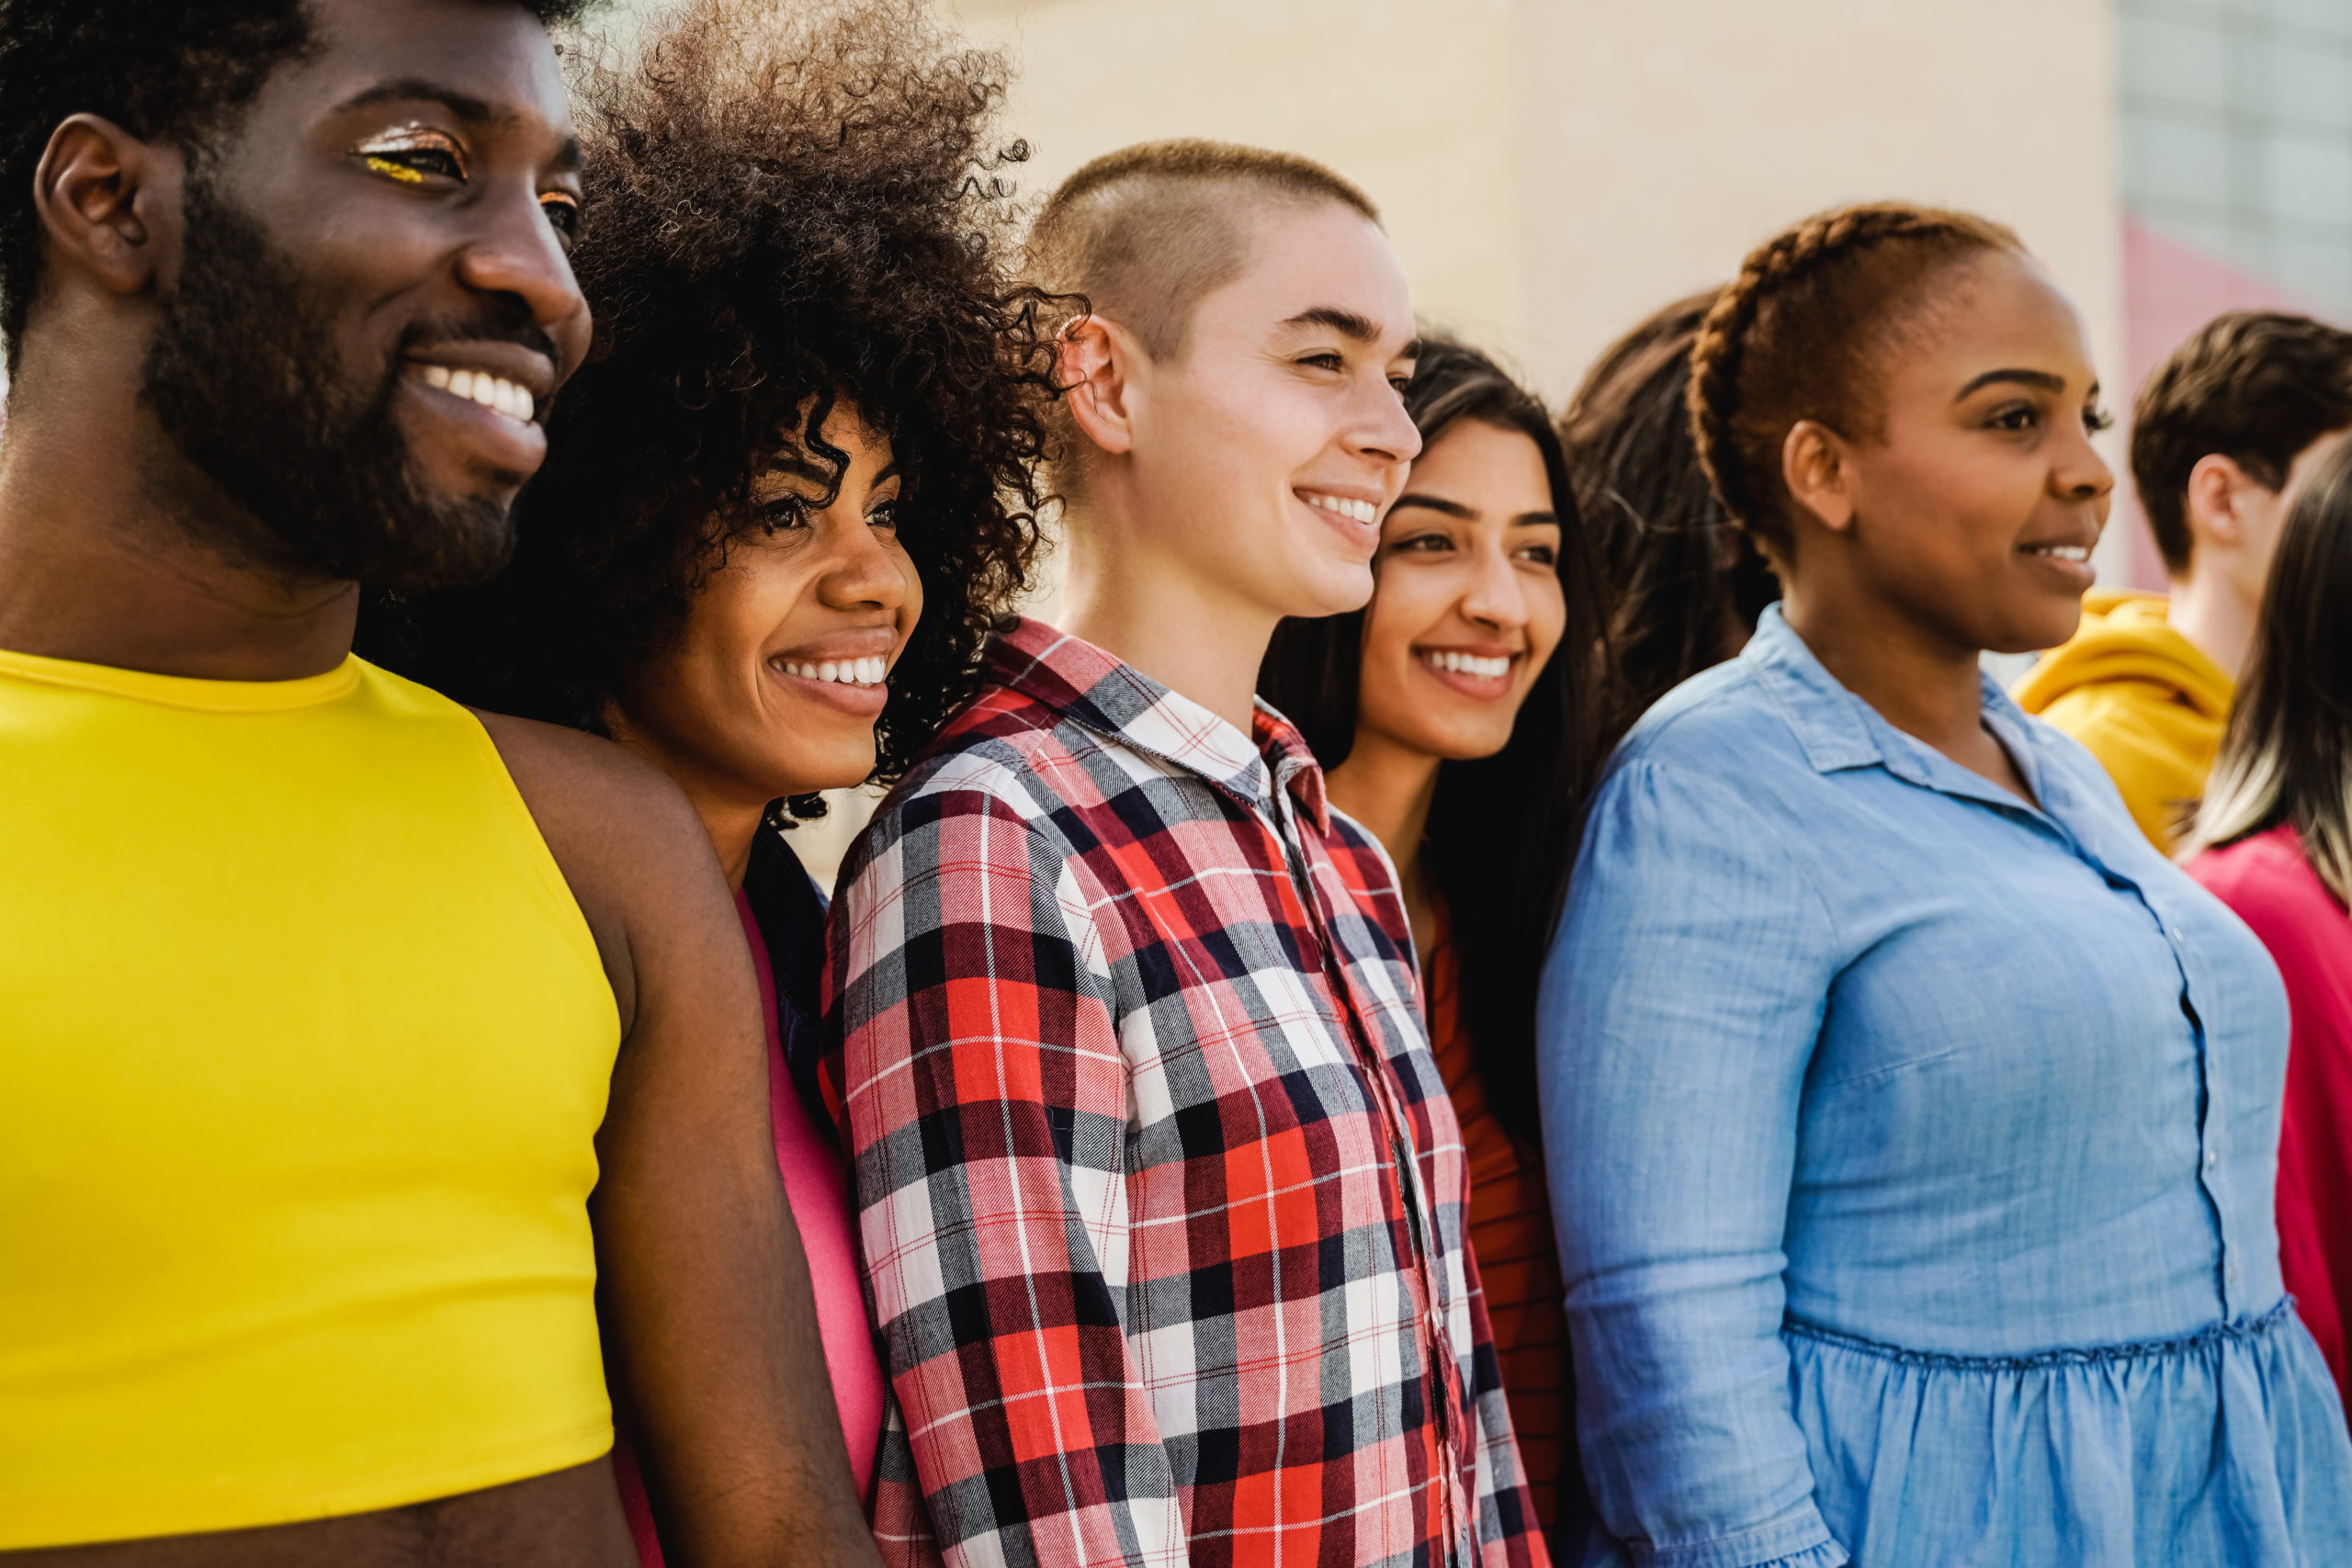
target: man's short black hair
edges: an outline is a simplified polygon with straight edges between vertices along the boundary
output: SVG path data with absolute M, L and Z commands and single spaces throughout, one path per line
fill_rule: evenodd
M 31 196 L 37 167 L 56 125 L 75 112 L 101 115 L 142 139 L 190 142 L 218 131 L 255 96 L 273 72 L 300 55 L 311 39 L 304 0 L 0 0 L 0 326 L 11 371 L 42 265 L 42 235 Z M 588 0 L 511 0 L 549 24 L 574 18 Z
M 2192 566 L 2193 540 L 2187 516 L 2187 487 L 2196 464 L 2209 455 L 2227 456 L 2257 482 L 2273 490 L 2284 488 L 2298 456 L 2320 437 L 2352 425 L 2352 333 L 2301 315 L 2274 311 L 2234 311 L 2216 318 L 2176 349 L 2143 383 L 2136 400 L 2129 457 L 2139 498 L 2164 560 L 2173 576 L 2185 575 Z

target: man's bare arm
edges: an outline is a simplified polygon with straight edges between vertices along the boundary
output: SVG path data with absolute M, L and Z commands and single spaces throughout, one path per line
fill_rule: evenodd
M 669 1561 L 678 1568 L 879 1563 L 857 1499 L 824 1358 L 804 1252 L 783 1191 L 771 1131 L 761 1004 L 752 959 L 708 840 L 684 797 L 657 772 L 605 741 L 527 720 L 483 718 L 596 935 L 622 1009 L 624 1039 L 598 1145 L 602 1174 L 591 1202 L 600 1272 L 599 1297 L 616 1400 L 629 1416 Z

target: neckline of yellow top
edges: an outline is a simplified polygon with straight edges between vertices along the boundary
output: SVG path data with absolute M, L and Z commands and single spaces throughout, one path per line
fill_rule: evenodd
M 336 668 L 315 675 L 278 681 L 219 680 L 163 674 L 0 649 L 0 675 L 35 682 L 126 697 L 153 704 L 187 709 L 247 714 L 282 712 L 317 705 L 350 694 L 359 683 L 364 661 L 349 653 Z

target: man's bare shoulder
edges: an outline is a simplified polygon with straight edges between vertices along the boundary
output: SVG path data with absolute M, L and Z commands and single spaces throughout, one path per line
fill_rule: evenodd
M 664 773 L 615 742 L 559 725 L 472 709 L 483 725 L 536 820 L 561 862 L 569 850 L 597 858 L 650 852 L 673 853 L 695 845 L 708 855 L 708 840 L 684 795 Z
M 683 793 L 666 775 L 613 741 L 543 722 L 473 710 L 488 733 L 596 939 L 626 1021 L 634 1017 L 639 934 L 675 926 L 692 911 L 726 906 L 726 886 L 707 835 Z

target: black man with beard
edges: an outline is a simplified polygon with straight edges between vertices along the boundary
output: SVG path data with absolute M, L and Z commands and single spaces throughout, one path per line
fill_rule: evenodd
M 360 583 L 412 590 L 485 577 L 510 551 L 509 507 L 547 448 L 539 419 L 591 331 L 568 258 L 582 188 L 550 23 L 573 6 L 521 0 L 0 1 L 0 313 L 12 383 L 0 464 L 0 1551 L 23 1563 L 197 1568 L 219 1564 L 619 1568 L 635 1561 L 611 1478 L 612 1396 L 632 1418 L 664 1534 L 682 1562 L 873 1562 L 826 1382 L 806 1269 L 768 1139 L 762 1021 L 752 964 L 707 837 L 676 789 L 613 746 L 570 731 L 469 711 L 350 655 Z

